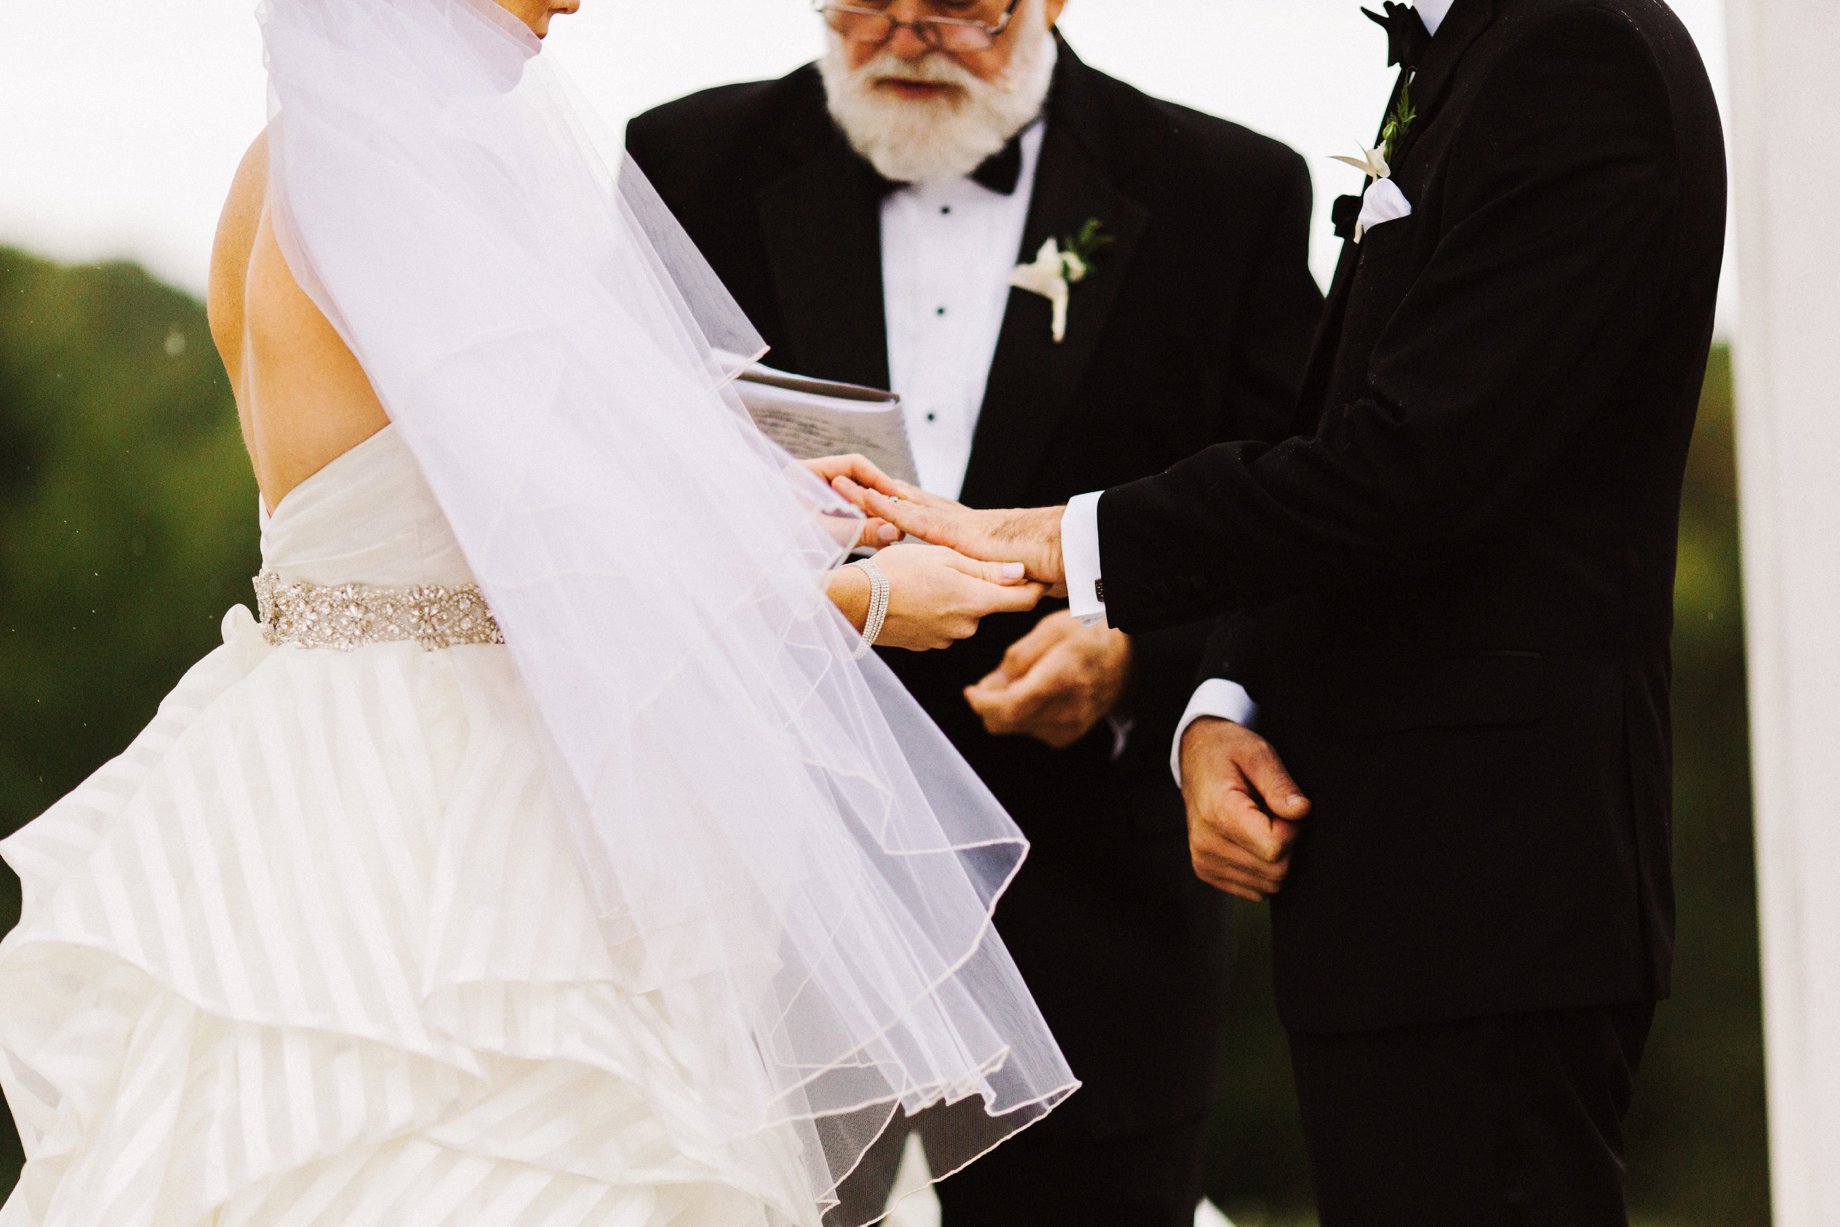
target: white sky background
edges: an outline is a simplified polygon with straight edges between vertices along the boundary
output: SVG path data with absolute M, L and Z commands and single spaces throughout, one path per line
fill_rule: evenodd
M 235 165 L 264 118 L 266 95 L 253 0 L 88 0 L 80 6 L 10 1 L 0 5 L 0 241 L 73 262 L 121 257 L 138 260 L 163 278 L 201 294 L 217 215 Z M 1069 0 L 1062 27 L 1085 60 L 1152 93 L 1228 117 L 1285 140 L 1305 155 L 1315 173 L 1318 193 L 1312 266 L 1326 284 L 1338 250 L 1326 215 L 1330 199 L 1359 188 L 1358 173 L 1328 160 L 1372 137 L 1394 77 L 1384 63 L 1384 34 L 1358 14 L 1361 0 Z M 558 56 L 607 119 L 616 124 L 651 105 L 709 85 L 782 74 L 818 53 L 822 28 L 805 0 L 585 0 L 581 15 L 557 20 L 545 54 Z M 1723 105 L 1727 99 L 1723 0 L 1671 0 L 1702 48 Z M 1721 331 L 1732 325 L 1735 279 L 1728 268 L 1721 310 Z

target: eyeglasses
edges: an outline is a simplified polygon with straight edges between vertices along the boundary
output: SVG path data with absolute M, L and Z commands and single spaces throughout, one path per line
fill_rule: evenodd
M 880 7 L 857 4 L 830 3 L 825 0 L 814 0 L 814 9 L 823 15 L 831 29 L 848 41 L 876 45 L 887 43 L 901 27 L 909 29 L 930 49 L 950 53 L 978 52 L 989 49 L 1008 27 L 1022 0 L 1012 0 L 995 24 L 966 17 L 923 16 L 910 21 L 898 21 L 886 12 L 888 0 Z

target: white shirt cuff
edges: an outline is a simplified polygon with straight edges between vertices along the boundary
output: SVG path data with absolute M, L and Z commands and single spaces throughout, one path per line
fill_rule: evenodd
M 1103 491 L 1078 496 L 1070 501 L 1064 512 L 1061 524 L 1061 547 L 1071 615 L 1082 625 L 1108 625 L 1106 607 L 1099 586 L 1102 577 L 1098 515 L 1098 508 Z
M 1178 725 L 1171 756 L 1171 767 L 1178 789 L 1182 786 L 1181 760 L 1183 739 L 1190 726 L 1201 718 L 1217 718 L 1232 721 L 1249 727 L 1256 717 L 1257 707 L 1246 690 L 1241 685 L 1224 678 L 1212 678 L 1203 683 L 1192 697 Z

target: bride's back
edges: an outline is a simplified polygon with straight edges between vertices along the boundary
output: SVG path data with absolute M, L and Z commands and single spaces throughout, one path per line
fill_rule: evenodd
M 220 222 L 213 254 L 208 300 L 211 328 L 234 391 L 246 443 L 266 505 L 272 509 L 297 485 L 387 424 L 388 419 L 357 359 L 296 281 L 278 244 L 269 207 L 267 133 L 255 140 L 238 170 Z

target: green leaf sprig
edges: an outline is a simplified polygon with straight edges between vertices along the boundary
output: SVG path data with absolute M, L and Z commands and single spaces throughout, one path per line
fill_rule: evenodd
M 1068 259 L 1068 280 L 1074 282 L 1082 280 L 1099 254 L 1116 243 L 1115 236 L 1105 233 L 1102 222 L 1097 217 L 1088 219 L 1077 233 L 1064 241 L 1063 257 Z
M 1411 100 L 1410 81 L 1401 87 L 1399 98 L 1383 126 L 1381 150 L 1388 163 L 1394 162 L 1400 147 L 1407 138 L 1419 115 Z

